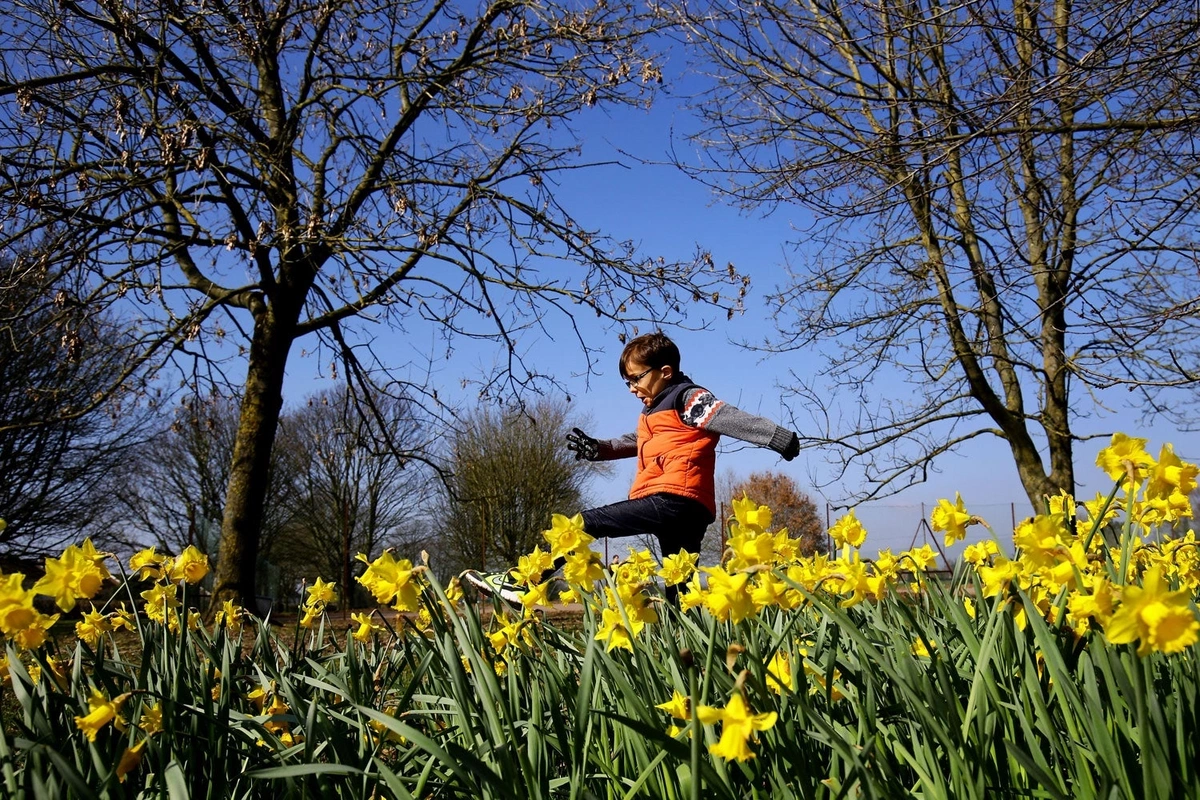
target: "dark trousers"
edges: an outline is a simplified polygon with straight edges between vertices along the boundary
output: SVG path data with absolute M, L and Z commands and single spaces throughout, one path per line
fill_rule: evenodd
M 703 537 L 708 527 L 716 516 L 697 500 L 667 493 L 659 493 L 640 498 L 627 500 L 583 511 L 584 531 L 597 539 L 648 534 L 657 537 L 662 558 L 684 551 L 695 554 L 699 553 Z M 678 587 L 668 586 L 665 593 L 667 600 L 676 603 Z

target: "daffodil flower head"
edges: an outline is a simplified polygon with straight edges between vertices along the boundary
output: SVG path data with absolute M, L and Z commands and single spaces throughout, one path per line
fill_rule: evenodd
M 1155 650 L 1168 653 L 1179 652 L 1195 643 L 1200 632 L 1200 623 L 1190 605 L 1190 592 L 1183 590 L 1172 591 L 1163 577 L 1160 569 L 1156 566 L 1146 571 L 1141 587 L 1135 584 L 1124 586 L 1121 591 L 1119 605 L 1104 630 L 1105 637 L 1115 645 L 1140 640 L 1138 654 L 1143 656 Z
M 513 578 L 519 583 L 523 585 L 540 582 L 542 575 L 554 567 L 554 558 L 550 552 L 544 551 L 538 545 L 531 552 L 519 558 L 517 567 L 512 573 Z
M 116 773 L 120 782 L 124 783 L 129 773 L 133 771 L 139 767 L 142 759 L 143 753 L 148 741 L 148 737 L 140 740 L 135 744 L 126 748 L 120 760 L 116 769 Z
M 415 611 L 419 602 L 419 587 L 414 576 L 414 567 L 408 559 L 396 559 L 392 551 L 388 550 L 373 561 L 368 561 L 365 555 L 357 554 L 356 559 L 368 564 L 368 569 L 356 579 L 375 596 L 376 602 L 387 605 L 394 602 L 394 609 L 401 611 Z
M 768 688 L 777 694 L 782 695 L 785 689 L 790 692 L 794 690 L 794 682 L 789 655 L 783 651 L 777 651 L 766 665 L 766 683 Z
M 1197 465 L 1182 461 L 1174 452 L 1171 444 L 1163 444 L 1158 461 L 1152 469 L 1146 487 L 1146 499 L 1168 497 L 1174 494 L 1179 494 L 1185 498 L 1197 489 L 1197 477 L 1200 473 L 1200 469 Z
M 1088 514 L 1089 530 L 1099 519 L 1099 524 L 1103 525 L 1116 518 L 1119 513 L 1118 503 L 1108 503 L 1108 497 L 1098 491 L 1093 499 L 1082 503 Z M 1100 541 L 1100 537 L 1095 538 Z
M 198 584 L 208 573 L 210 568 L 208 557 L 193 545 L 189 545 L 175 558 L 165 560 L 162 566 L 171 580 L 179 583 Z
M 151 546 L 140 551 L 131 556 L 129 563 L 130 570 L 141 580 L 161 578 L 163 573 L 162 568 L 167 559 L 164 555 L 158 554 L 155 547 Z
M 753 586 L 749 584 L 749 575 L 744 572 L 730 573 L 719 567 L 701 569 L 708 574 L 708 587 L 705 597 L 705 606 L 713 616 L 722 621 L 729 620 L 736 623 L 756 613 L 756 607 L 753 597 Z
M 755 533 L 762 533 L 770 530 L 772 519 L 772 512 L 768 506 L 759 504 L 752 500 L 744 493 L 741 498 L 734 499 L 732 503 L 736 524 L 747 531 Z
M 138 727 L 148 736 L 152 736 L 163 730 L 163 714 L 161 704 L 156 704 L 143 708 L 141 715 L 138 721 Z
M 931 514 L 931 527 L 934 532 L 944 532 L 946 547 L 965 538 L 966 529 L 974 520 L 971 514 L 967 512 L 960 494 L 956 493 L 955 501 L 953 505 L 948 499 L 939 499 Z
M 611 607 L 604 607 L 601 613 L 601 622 L 593 639 L 606 643 L 606 652 L 610 652 L 614 649 L 619 648 L 633 652 L 631 629 L 626 625 L 619 609 Z
M 13 636 L 36 621 L 38 613 L 33 605 L 36 594 L 33 590 L 23 588 L 25 576 L 19 572 L 6 575 L 0 574 L 0 632 L 8 636 Z
M 100 611 L 92 610 L 84 613 L 82 619 L 76 623 L 75 628 L 77 637 L 91 648 L 96 649 L 103 634 L 111 632 L 113 627 L 107 616 Z
M 305 590 L 308 596 L 304 604 L 308 607 L 324 606 L 335 602 L 337 598 L 336 589 L 336 584 L 333 582 L 327 582 L 318 576 L 312 585 L 307 587 Z
M 1102 449 L 1097 456 L 1096 463 L 1112 480 L 1121 481 L 1126 490 L 1132 492 L 1155 466 L 1154 460 L 1145 449 L 1147 439 L 1131 437 L 1119 432 L 1113 434 L 1109 446 Z
M 563 576 L 569 585 L 581 587 L 590 591 L 596 582 L 604 579 L 605 574 L 602 560 L 599 555 L 588 549 L 573 551 L 566 558 L 563 569 Z
M 698 554 L 689 553 L 685 551 L 667 556 L 663 560 L 662 566 L 658 573 L 667 585 L 675 585 L 686 583 L 695 571 L 698 561 Z
M 364 644 L 369 643 L 375 632 L 383 630 L 382 626 L 374 623 L 371 613 L 360 613 L 356 612 L 351 614 L 351 620 L 357 627 L 352 636 L 356 641 Z
M 111 575 L 103 565 L 106 555 L 97 552 L 88 538 L 82 546 L 70 545 L 58 559 L 46 557 L 45 562 L 45 574 L 32 588 L 37 593 L 52 597 L 62 611 L 72 611 L 79 599 L 92 599 Z
M 32 621 L 12 637 L 14 644 L 21 649 L 30 650 L 40 647 L 47 640 L 50 630 L 60 618 L 60 614 L 46 615 L 38 612 Z
M 561 514 L 552 514 L 551 528 L 543 532 L 543 536 L 550 547 L 550 552 L 553 558 L 557 558 L 587 547 L 595 539 L 585 532 L 582 514 L 577 514 L 571 518 Z
M 903 552 L 898 556 L 901 559 L 907 559 L 912 566 L 913 570 L 919 572 L 928 570 L 936 567 L 937 559 L 937 554 L 927 542 L 920 547 L 911 549 Z
M 142 592 L 140 596 L 146 601 L 144 607 L 147 618 L 161 624 L 178 624 L 176 613 L 179 603 L 177 596 L 177 584 L 156 583 L 148 590 Z
M 663 703 L 656 705 L 655 708 L 662 710 L 669 714 L 672 718 L 686 721 L 690 719 L 690 707 L 689 698 L 677 690 L 673 690 L 671 699 Z
M 865 540 L 867 533 L 860 521 L 856 518 L 854 508 L 838 519 L 828 531 L 838 549 L 848 546 L 856 548 L 861 547 Z
M 750 748 L 751 741 L 756 740 L 756 732 L 768 730 L 775 724 L 777 717 L 775 712 L 755 714 L 748 709 L 740 693 L 735 693 L 723 709 L 701 705 L 697 710 L 697 715 L 700 722 L 707 725 L 720 723 L 722 727 L 720 740 L 709 747 L 710 753 L 726 760 L 745 761 L 756 757 Z
M 1070 536 L 1062 513 L 1040 515 L 1022 522 L 1014 532 L 1014 544 L 1020 551 L 1020 557 L 1032 565 L 1039 567 L 1051 566 L 1056 560 L 1059 548 Z
M 987 561 L 994 556 L 999 554 L 999 547 L 996 542 L 990 539 L 987 539 L 965 547 L 962 558 L 966 562 L 977 566 Z
M 912 655 L 922 658 L 931 658 L 930 645 L 936 650 L 936 642 L 930 640 L 927 645 L 927 640 L 923 638 L 919 638 L 912 643 L 911 648 Z
M 89 712 L 85 715 L 75 717 L 76 726 L 83 731 L 89 742 L 94 742 L 100 730 L 111 722 L 120 730 L 124 730 L 125 722 L 120 715 L 120 708 L 128 697 L 129 693 L 119 696 L 114 700 L 110 700 L 101 692 L 93 690 L 88 702 Z

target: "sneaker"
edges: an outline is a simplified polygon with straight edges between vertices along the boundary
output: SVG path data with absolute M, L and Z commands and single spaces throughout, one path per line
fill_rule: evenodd
M 508 603 L 515 605 L 521 605 L 521 597 L 525 592 L 527 588 L 508 580 L 508 572 L 488 573 L 483 573 L 473 570 L 467 570 L 460 574 L 460 580 L 483 594 L 498 597 Z

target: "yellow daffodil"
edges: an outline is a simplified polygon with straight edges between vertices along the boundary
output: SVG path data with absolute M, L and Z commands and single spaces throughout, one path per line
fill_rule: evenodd
M 615 647 L 633 651 L 632 636 L 629 629 L 625 624 L 619 609 L 605 606 L 602 610 L 601 624 L 597 627 L 597 631 L 594 640 L 606 642 L 606 651 L 612 651 Z
M 1082 503 L 1088 514 L 1089 524 L 1086 529 L 1090 530 L 1098 524 L 1101 526 L 1115 519 L 1119 513 L 1119 507 L 1116 503 L 1108 504 L 1108 497 L 1098 491 L 1093 499 Z M 1101 542 L 1100 536 L 1095 541 Z
M 857 548 L 862 546 L 868 533 L 855 516 L 855 512 L 852 508 L 848 513 L 835 522 L 829 530 L 829 534 L 833 540 L 836 547 L 840 549 L 846 546 Z
M 936 568 L 937 558 L 936 554 L 927 542 L 920 547 L 911 549 L 900 554 L 898 558 L 903 559 L 907 558 L 910 562 L 914 571 L 925 571 L 931 569 Z
M 370 613 L 356 613 L 351 613 L 351 620 L 358 626 L 352 636 L 357 641 L 365 644 L 370 642 L 372 637 L 375 632 L 383 630 L 382 626 L 375 623 Z
M 179 603 L 177 596 L 177 585 L 158 583 L 140 594 L 145 601 L 145 612 L 147 617 L 153 621 L 160 623 L 169 623 L 175 616 Z
M 1196 464 L 1183 462 L 1174 452 L 1171 444 L 1163 444 L 1158 461 L 1152 469 L 1145 490 L 1146 498 L 1166 498 L 1176 493 L 1186 498 L 1197 489 L 1197 477 L 1200 471 Z
M 1020 563 L 998 556 L 992 565 L 983 565 L 976 568 L 983 583 L 983 591 L 984 597 L 993 597 L 1007 590 L 1012 581 L 1018 578 L 1021 573 Z
M 137 726 L 148 736 L 151 736 L 163 730 L 163 716 L 161 704 L 155 704 L 143 709 Z
M 1119 432 L 1113 434 L 1109 446 L 1102 449 L 1097 456 L 1096 463 L 1111 479 L 1118 481 L 1132 480 L 1135 484 L 1140 483 L 1155 465 L 1154 459 L 1145 451 L 1146 439 L 1131 437 Z
M 214 614 L 214 623 L 218 626 L 225 626 L 231 634 L 236 634 L 240 632 L 246 611 L 241 607 L 234 603 L 232 599 L 228 599 L 223 602 L 221 608 Z
M 744 529 L 755 534 L 769 531 L 772 523 L 772 513 L 770 508 L 765 505 L 761 505 L 751 499 L 744 493 L 741 498 L 732 500 L 732 505 L 737 525 Z
M 753 586 L 749 584 L 749 575 L 743 572 L 731 574 L 721 567 L 702 568 L 709 575 L 708 588 L 705 594 L 705 606 L 713 616 L 722 621 L 730 620 L 735 623 L 754 614 L 756 610 L 752 592 Z
M 318 576 L 314 583 L 305 590 L 308 596 L 304 604 L 310 607 L 321 606 L 336 602 L 336 584 L 332 582 L 326 582 Z
M 41 646 L 48 637 L 49 631 L 58 620 L 60 616 L 59 614 L 47 615 L 38 612 L 34 617 L 25 627 L 18 631 L 11 637 L 14 643 L 21 649 L 30 650 Z
M 357 580 L 374 595 L 377 602 L 381 604 L 391 604 L 395 610 L 403 612 L 415 611 L 418 607 L 420 587 L 412 563 L 406 559 L 396 559 L 390 549 L 373 561 L 368 561 L 365 555 L 357 554 L 356 559 L 368 564 L 368 568 Z
M 695 571 L 698 560 L 698 554 L 692 554 L 684 551 L 663 558 L 662 568 L 657 573 L 663 578 L 666 585 L 679 585 L 687 582 Z
M 0 576 L 0 632 L 8 636 L 13 636 L 36 622 L 39 615 L 34 606 L 36 594 L 33 590 L 27 590 L 23 588 L 25 576 L 19 572 Z
M 789 658 L 786 652 L 777 651 L 766 666 L 766 682 L 769 689 L 777 694 L 783 694 L 785 689 L 790 692 L 794 690 L 794 681 Z
M 276 735 L 282 735 L 290 730 L 290 721 L 278 718 L 288 715 L 290 711 L 289 705 L 277 694 L 272 696 L 271 700 L 264 710 L 264 714 L 271 718 L 263 722 L 263 727 Z
M 148 739 L 143 738 L 135 744 L 126 748 L 120 760 L 116 769 L 116 773 L 120 782 L 124 783 L 129 773 L 138 768 L 141 762 L 143 753 L 147 744 Z
M 94 650 L 99 643 L 101 636 L 112 631 L 112 626 L 107 616 L 99 611 L 92 610 L 84 613 L 83 618 L 75 624 L 76 636 Z
M 167 557 L 157 553 L 156 548 L 152 546 L 135 553 L 130 559 L 129 565 L 130 569 L 141 580 L 151 579 L 158 580 L 163 574 L 163 566 L 167 560 Z
M 690 719 L 690 705 L 688 697 L 677 690 L 673 690 L 671 699 L 654 707 L 664 711 L 669 714 L 672 718 L 686 721 Z
M 512 571 L 512 576 L 515 581 L 523 585 L 528 585 L 541 582 L 542 575 L 554 567 L 554 557 L 548 552 L 541 550 L 540 546 L 535 546 L 533 551 L 519 558 L 517 568 Z
M 571 518 L 560 514 L 553 514 L 551 528 L 543 532 L 543 536 L 550 547 L 550 553 L 553 558 L 558 558 L 586 548 L 595 539 L 589 535 L 585 533 L 582 514 L 577 514 Z
M 590 590 L 597 581 L 603 580 L 605 574 L 601 557 L 597 554 L 587 549 L 583 549 L 567 555 L 563 568 L 563 577 L 569 585 L 581 587 Z
M 750 749 L 750 742 L 756 738 L 756 732 L 768 730 L 775 724 L 777 717 L 775 712 L 754 714 L 749 711 L 741 695 L 735 693 L 723 709 L 701 705 L 697 710 L 697 715 L 700 722 L 706 725 L 721 723 L 721 735 L 719 741 L 709 747 L 710 753 L 726 760 L 745 761 L 756 757 Z
M 931 658 L 930 645 L 936 649 L 936 642 L 930 641 L 927 643 L 924 638 L 918 638 L 911 646 L 911 650 L 912 654 L 920 658 Z
M 966 562 L 977 566 L 994 556 L 999 554 L 999 548 L 995 541 L 989 539 L 965 547 L 962 558 Z
M 1142 586 L 1126 585 L 1121 589 L 1119 605 L 1104 629 L 1105 637 L 1114 644 L 1130 643 L 1140 639 L 1139 656 L 1155 650 L 1168 653 L 1179 652 L 1197 641 L 1200 624 L 1189 604 L 1189 592 L 1185 590 L 1171 591 L 1159 568 L 1154 566 L 1144 574 Z
M 98 691 L 93 691 L 89 699 L 89 713 L 83 716 L 76 716 L 74 720 L 78 729 L 82 730 L 89 741 L 94 742 L 99 731 L 111 722 L 122 731 L 126 722 L 120 717 L 120 708 L 130 695 L 126 693 L 113 700 L 109 700 L 104 694 Z
M 45 574 L 33 587 L 34 592 L 52 597 L 62 611 L 72 611 L 79 599 L 90 599 L 95 596 L 103 584 L 111 575 L 103 565 L 106 555 L 97 552 L 88 538 L 81 546 L 70 545 L 58 559 L 46 557 L 45 562 Z
M 690 720 L 690 705 L 689 698 L 674 689 L 671 699 L 654 707 L 664 711 L 674 719 L 686 722 Z M 672 723 L 667 730 L 667 735 L 674 738 L 686 729 Z
M 939 499 L 931 514 L 930 524 L 933 531 L 944 533 L 944 544 L 948 546 L 965 538 L 966 527 L 972 523 L 973 518 L 966 510 L 960 494 L 956 493 L 955 500 L 953 504 L 947 499 Z
M 527 591 L 521 594 L 520 599 L 521 604 L 527 611 L 531 612 L 537 607 L 544 607 L 552 605 L 549 597 L 550 581 L 546 581 L 533 585 L 529 586 Z
M 177 582 L 185 582 L 193 585 L 199 583 L 207 574 L 209 570 L 208 557 L 193 545 L 188 545 L 181 554 L 170 563 L 168 573 L 171 580 Z

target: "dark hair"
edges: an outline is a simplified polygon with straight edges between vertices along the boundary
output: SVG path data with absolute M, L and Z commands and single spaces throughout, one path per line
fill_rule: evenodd
M 619 364 L 619 371 L 622 378 L 627 377 L 626 365 L 631 361 L 636 361 L 648 367 L 659 368 L 670 366 L 677 374 L 680 363 L 680 351 L 673 341 L 659 330 L 636 337 L 628 342 L 621 353 Z

